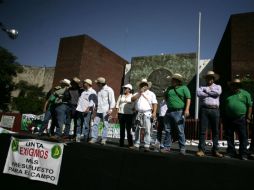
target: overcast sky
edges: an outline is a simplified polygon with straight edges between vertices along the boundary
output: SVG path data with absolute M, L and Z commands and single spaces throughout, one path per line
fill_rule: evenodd
M 254 11 L 254 0 L 3 0 L 0 4 L 0 21 L 7 26 L 18 29 L 20 34 L 16 40 L 10 39 L 4 32 L 0 32 L 0 46 L 4 47 L 14 54 L 18 58 L 18 62 L 23 65 L 44 66 L 55 66 L 60 38 L 74 35 L 87 34 L 125 59 L 130 62 L 132 57 L 141 56 L 157 55 L 162 53 L 167 54 L 184 53 L 197 52 L 198 24 L 198 14 L 200 10 L 202 14 L 201 39 L 201 59 L 213 58 L 223 34 L 230 15 Z

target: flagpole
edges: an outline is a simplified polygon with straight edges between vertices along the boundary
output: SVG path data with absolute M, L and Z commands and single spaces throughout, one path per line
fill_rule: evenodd
M 199 111 L 199 99 L 197 95 L 197 91 L 199 87 L 199 81 L 200 75 L 199 77 L 200 71 L 200 66 L 199 68 L 200 64 L 200 43 L 201 27 L 201 12 L 199 12 L 199 17 L 198 32 L 198 45 L 197 56 L 196 77 L 196 92 L 195 107 L 195 119 L 198 119 Z

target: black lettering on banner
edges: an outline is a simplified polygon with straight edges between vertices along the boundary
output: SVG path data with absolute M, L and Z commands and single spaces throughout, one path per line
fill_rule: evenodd
M 9 167 L 8 170 L 14 173 L 22 174 L 22 170 L 21 169 Z

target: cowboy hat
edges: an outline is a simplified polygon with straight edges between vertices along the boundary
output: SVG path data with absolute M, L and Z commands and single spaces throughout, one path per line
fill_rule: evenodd
M 100 77 L 96 79 L 95 82 L 95 83 L 99 83 L 104 84 L 106 83 L 106 79 L 102 77 Z
M 77 83 L 80 83 L 80 79 L 76 77 L 75 77 L 71 80 Z
M 168 76 L 165 78 L 169 79 L 169 78 L 178 80 L 182 82 L 184 79 L 182 75 L 178 73 L 173 74 L 172 76 Z
M 85 79 L 83 82 L 88 84 L 92 86 L 92 80 L 88 79 Z
M 60 84 L 64 84 L 68 86 L 70 86 L 71 81 L 68 79 L 64 79 L 60 81 Z
M 147 79 L 142 79 L 142 80 L 137 82 L 137 86 L 140 86 L 140 84 L 144 84 L 143 83 L 148 85 L 148 88 L 151 88 L 152 84 L 152 82 L 148 82 Z
M 214 77 L 214 79 L 215 81 L 219 79 L 220 78 L 218 74 L 217 74 L 213 71 L 208 71 L 206 75 L 203 75 L 203 78 L 207 78 L 209 76 Z
M 232 81 L 228 82 L 229 85 L 234 84 L 239 84 L 240 85 L 241 84 L 241 80 L 237 78 L 234 78 Z

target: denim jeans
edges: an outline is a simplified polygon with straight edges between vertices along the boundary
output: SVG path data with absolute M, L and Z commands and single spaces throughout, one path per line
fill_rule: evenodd
M 81 112 L 77 112 L 77 129 L 76 133 L 77 135 L 81 135 L 81 132 L 84 136 L 84 140 L 87 140 L 89 137 L 90 122 L 91 118 L 91 113 L 90 111 L 86 113 Z
M 150 146 L 151 136 L 150 138 L 151 126 L 151 117 L 149 116 L 144 115 L 143 120 L 143 125 L 141 129 L 138 125 L 136 128 L 135 133 L 135 146 L 138 147 L 140 146 L 140 142 L 141 138 L 140 139 L 141 134 L 141 130 L 143 127 L 144 131 L 144 141 L 145 145 L 143 145 L 147 148 L 151 147 Z
M 162 140 L 162 131 L 163 131 L 165 127 L 164 126 L 164 116 L 159 116 L 158 118 L 158 122 L 157 135 L 157 139 L 161 144 Z
M 98 126 L 101 120 L 103 121 L 103 127 L 104 125 L 102 132 L 102 139 L 105 140 L 107 139 L 107 130 L 109 126 L 109 115 L 106 113 L 97 113 L 95 118 L 94 119 L 94 123 L 93 123 L 91 136 L 92 138 L 97 140 L 98 136 L 98 130 L 99 130 Z
M 244 156 L 247 155 L 247 148 L 248 144 L 247 129 L 246 120 L 245 116 L 243 116 L 239 118 L 225 118 L 225 135 L 228 145 L 227 149 L 227 153 L 231 155 L 235 155 L 236 153 L 235 146 L 234 133 L 235 131 L 238 135 L 240 144 L 239 147 L 239 152 L 240 156 Z
M 210 126 L 212 131 L 212 136 L 213 146 L 212 151 L 218 151 L 218 147 L 219 131 L 219 124 L 220 114 L 219 109 L 215 109 L 205 108 L 202 107 L 200 110 L 200 117 L 199 136 L 199 143 L 198 148 L 204 152 L 205 152 L 206 131 L 209 125 Z
M 185 150 L 185 135 L 184 131 L 185 127 L 185 119 L 182 114 L 183 114 L 183 112 L 182 110 L 178 111 L 172 111 L 168 110 L 164 118 L 165 133 L 164 146 L 166 148 L 170 148 L 172 144 L 172 136 L 171 138 L 172 130 L 175 126 L 178 132 L 178 139 L 180 150 Z
M 70 109 L 69 105 L 63 103 L 59 105 L 55 108 L 57 120 L 57 124 L 56 135 L 61 137 L 62 133 L 63 124 L 65 124 L 64 135 L 68 136 L 70 131 L 70 123 L 65 121 L 69 121 L 70 119 Z

